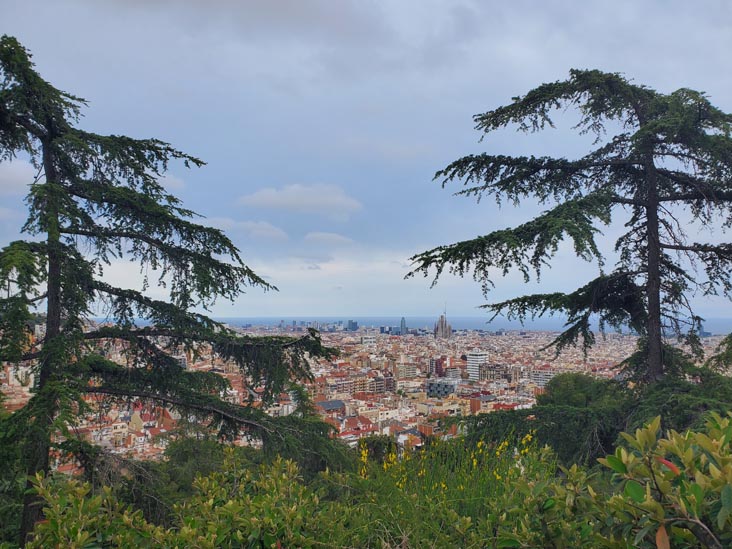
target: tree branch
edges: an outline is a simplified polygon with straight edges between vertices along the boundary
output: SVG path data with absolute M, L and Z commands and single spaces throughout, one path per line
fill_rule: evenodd
M 272 430 L 257 422 L 239 416 L 218 406 L 207 404 L 192 403 L 173 396 L 137 390 L 133 388 L 118 389 L 110 387 L 98 386 L 82 387 L 82 391 L 89 394 L 102 394 L 122 398 L 129 398 L 131 397 L 161 402 L 170 405 L 186 409 L 190 409 L 210 414 L 214 414 L 233 422 L 253 427 L 264 431 L 271 434 Z
M 91 238 L 112 238 L 136 240 L 144 242 L 162 251 L 170 256 L 173 251 L 177 254 L 193 258 L 200 258 L 209 261 L 215 261 L 209 254 L 203 253 L 198 253 L 189 248 L 178 246 L 168 243 L 144 233 L 136 231 L 121 231 L 99 228 L 92 231 L 75 228 L 64 228 L 59 231 L 63 234 L 76 235 Z
M 203 333 L 198 334 L 187 331 L 152 326 L 135 329 L 121 329 L 117 327 L 103 327 L 96 330 L 84 333 L 83 338 L 87 340 L 114 339 L 122 339 L 135 342 L 141 338 L 156 337 L 184 338 L 190 340 L 215 343 L 227 334 Z M 253 347 L 260 346 L 269 349 L 272 345 L 272 338 L 253 337 L 231 334 L 232 339 L 236 339 L 242 342 L 246 339 L 246 345 Z M 282 338 L 282 344 L 278 347 L 285 349 L 292 347 L 303 341 L 311 338 L 312 334 L 296 338 Z
M 661 248 L 665 249 L 690 252 L 699 254 L 700 253 L 710 253 L 732 261 L 732 244 L 708 245 L 696 243 L 692 245 L 687 245 L 664 243 L 660 243 Z
M 21 356 L 19 362 L 23 362 L 33 360 L 40 358 L 42 351 L 39 350 L 31 353 L 27 353 Z

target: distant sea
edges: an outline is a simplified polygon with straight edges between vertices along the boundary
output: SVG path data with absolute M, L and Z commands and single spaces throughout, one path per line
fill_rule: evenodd
M 218 318 L 216 319 L 234 326 L 240 326 L 248 324 L 255 326 L 277 326 L 283 323 L 287 326 L 291 326 L 293 321 L 298 325 L 316 322 L 322 324 L 336 324 L 340 322 L 344 325 L 350 320 L 357 322 L 359 327 L 372 328 L 378 328 L 382 326 L 399 327 L 401 322 L 401 316 L 284 316 L 280 317 L 246 317 Z M 502 329 L 521 329 L 521 323 L 496 319 L 493 323 L 488 323 L 488 317 L 468 316 L 447 316 L 447 322 L 451 325 L 453 330 L 487 330 L 494 331 Z M 415 329 L 426 328 L 432 331 L 440 316 L 404 316 L 408 329 Z M 561 328 L 562 322 L 549 320 L 532 323 L 533 328 L 523 328 L 537 330 L 555 330 Z
M 244 326 L 248 324 L 255 326 L 277 326 L 283 323 L 287 326 L 291 326 L 293 321 L 298 325 L 316 322 L 323 324 L 336 324 L 340 321 L 345 325 L 349 319 L 357 322 L 359 327 L 373 328 L 377 329 L 382 326 L 400 326 L 401 316 L 278 316 L 276 317 L 233 317 L 216 319 L 234 326 Z M 564 324 L 564 320 L 557 317 L 536 320 L 527 322 L 522 326 L 520 322 L 497 318 L 489 324 L 487 316 L 456 316 L 452 317 L 448 315 L 447 320 L 454 330 L 485 330 L 489 331 L 506 330 L 555 331 L 561 330 Z M 704 321 L 704 330 L 713 334 L 727 334 L 732 332 L 732 319 L 726 318 L 709 318 Z M 408 329 L 416 329 L 425 328 L 431 331 L 440 316 L 404 316 Z

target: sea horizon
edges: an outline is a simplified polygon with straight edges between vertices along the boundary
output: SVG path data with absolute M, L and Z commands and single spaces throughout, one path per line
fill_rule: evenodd
M 382 326 L 400 326 L 402 316 L 382 315 L 280 315 L 278 316 L 258 316 L 214 317 L 218 321 L 234 326 L 277 326 L 281 324 L 292 326 L 293 320 L 298 326 L 310 323 L 329 324 L 346 323 L 350 320 L 357 322 L 359 327 L 376 329 Z M 488 331 L 507 330 L 550 331 L 561 331 L 567 321 L 557 316 L 530 320 L 523 323 L 499 317 L 491 321 L 489 316 L 447 315 L 447 320 L 453 330 L 484 330 Z M 724 335 L 732 332 L 732 318 L 707 318 L 703 324 L 704 331 L 716 335 Z M 408 329 L 426 329 L 431 330 L 439 319 L 439 315 L 403 315 Z M 592 322 L 592 328 L 598 330 L 597 322 Z M 612 327 L 606 327 L 607 332 L 616 332 Z

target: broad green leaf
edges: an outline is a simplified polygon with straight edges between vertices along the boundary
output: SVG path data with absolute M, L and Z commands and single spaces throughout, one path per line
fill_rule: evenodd
M 630 479 L 625 485 L 624 490 L 624 494 L 632 499 L 635 503 L 642 503 L 645 499 L 645 491 L 642 485 L 636 481 Z
M 730 484 L 726 484 L 721 491 L 721 501 L 723 508 L 728 512 L 732 512 L 732 487 Z
M 727 508 L 722 508 L 717 515 L 717 520 L 716 520 L 719 530 L 724 530 L 724 527 L 727 520 L 729 518 L 730 512 Z
M 543 505 L 542 509 L 545 511 L 549 510 L 555 506 L 557 501 L 553 498 L 548 498 Z
M 618 473 L 625 474 L 628 472 L 626 465 L 617 457 L 614 455 L 608 455 L 605 461 L 607 466 L 613 470 Z
M 698 516 L 700 513 L 701 508 L 701 504 L 704 499 L 704 492 L 702 487 L 697 483 L 691 485 L 689 490 L 695 499 L 694 510 L 695 515 Z

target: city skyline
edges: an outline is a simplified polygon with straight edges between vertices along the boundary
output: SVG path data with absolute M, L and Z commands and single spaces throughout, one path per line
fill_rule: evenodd
M 339 315 L 429 316 L 449 302 L 449 316 L 482 316 L 478 306 L 486 302 L 476 281 L 445 276 L 434 289 L 429 278 L 402 279 L 409 270 L 408 258 L 423 250 L 517 224 L 541 211 L 535 204 L 516 209 L 451 196 L 459 187 L 442 188 L 431 180 L 435 172 L 462 155 L 490 150 L 508 154 L 578 155 L 586 149 L 587 139 L 572 134 L 573 116 L 560 117 L 557 131 L 534 136 L 505 131 L 480 143 L 471 116 L 499 106 L 541 83 L 565 78 L 572 67 L 614 71 L 666 93 L 684 86 L 706 91 L 715 105 L 732 112 L 731 75 L 722 69 L 732 38 L 726 25 L 732 10 L 725 2 L 709 2 L 703 10 L 684 2 L 579 2 L 550 7 L 522 1 L 498 6 L 475 2 L 336 3 L 321 1 L 174 3 L 167 0 L 100 4 L 85 0 L 63 2 L 7 0 L 4 4 L 0 32 L 16 36 L 33 54 L 39 72 L 54 85 L 91 101 L 79 125 L 93 131 L 163 139 L 209 163 L 205 168 L 188 171 L 174 164 L 164 184 L 170 191 L 232 237 L 247 264 L 281 291 L 251 291 L 235 304 L 219 303 L 210 311 L 217 317 Z M 535 291 L 570 291 L 597 272 L 596 266 L 575 260 L 570 246 L 562 246 L 555 269 L 547 271 L 541 283 L 526 284 L 516 272 L 499 282 L 489 299 L 497 301 Z M 0 165 L 0 245 L 15 238 L 25 216 L 22 198 L 35 171 L 20 159 Z M 139 284 L 139 267 L 117 260 L 104 272 L 111 282 L 134 287 Z M 726 316 L 727 300 L 697 300 L 698 313 L 711 319 Z M 609 242 L 615 233 L 612 227 L 605 230 Z M 159 298 L 163 292 L 152 287 L 150 294 Z

